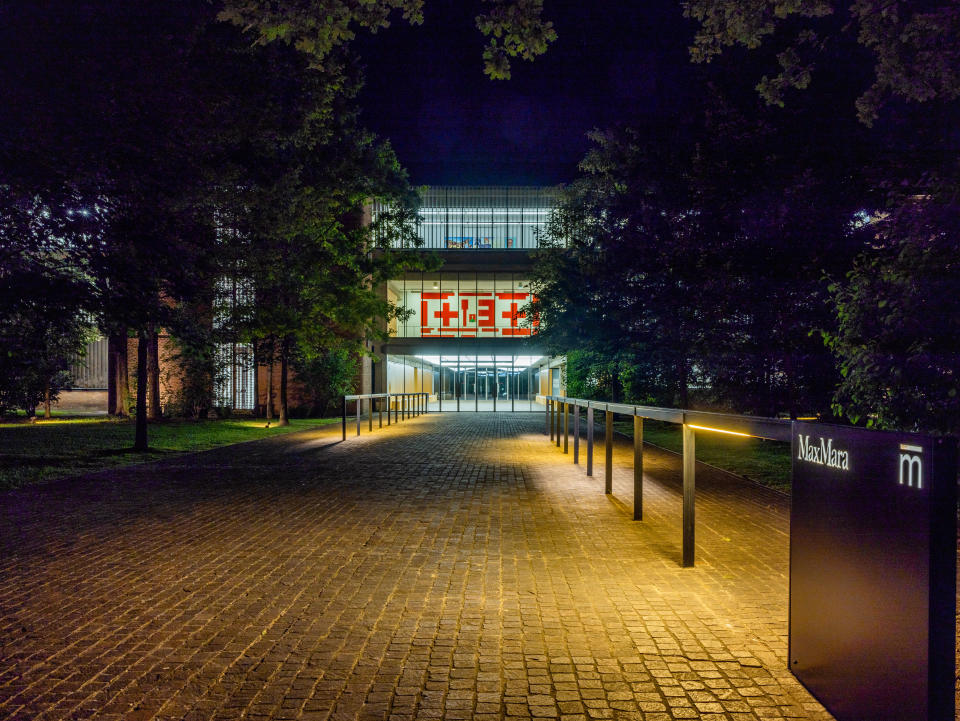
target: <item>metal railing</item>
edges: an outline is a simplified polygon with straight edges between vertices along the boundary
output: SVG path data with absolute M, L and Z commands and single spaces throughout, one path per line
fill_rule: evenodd
M 788 420 L 699 411 L 602 402 L 558 396 L 546 396 L 545 420 L 550 441 L 561 447 L 561 427 L 563 438 L 563 453 L 569 453 L 569 409 L 573 407 L 573 464 L 579 464 L 580 429 L 580 408 L 586 409 L 587 452 L 586 475 L 593 476 L 594 430 L 594 410 L 605 412 L 605 493 L 612 494 L 613 450 L 613 415 L 618 414 L 633 417 L 634 431 L 634 507 L 633 520 L 642 520 L 643 510 L 643 419 L 652 419 L 682 425 L 682 465 L 683 517 L 682 566 L 690 567 L 694 566 L 695 512 L 695 434 L 697 430 L 789 442 L 792 440 L 792 422 Z
M 361 431 L 361 416 L 363 401 L 367 400 L 368 414 L 368 430 L 373 431 L 374 401 L 381 401 L 376 404 L 379 410 L 379 428 L 383 427 L 384 406 L 387 412 L 387 426 L 391 425 L 391 410 L 393 414 L 393 422 L 398 422 L 405 419 L 429 412 L 428 405 L 429 393 L 423 392 L 414 393 L 389 393 L 344 395 L 342 402 L 342 439 L 346 441 L 347 429 L 347 401 L 356 401 L 356 435 L 359 436 Z

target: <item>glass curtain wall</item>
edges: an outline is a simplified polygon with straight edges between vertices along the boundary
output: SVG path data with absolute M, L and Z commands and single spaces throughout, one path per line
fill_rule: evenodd
M 434 186 L 426 189 L 422 196 L 417 225 L 417 233 L 423 242 L 422 248 L 459 250 L 510 249 L 530 249 L 539 247 L 539 237 L 546 225 L 557 198 L 557 188 L 528 186 L 509 187 L 485 186 L 474 187 L 452 186 Z M 374 222 L 387 208 L 382 204 L 374 203 L 372 213 Z
M 526 411 L 543 410 L 535 403 L 539 387 L 539 365 L 546 360 L 540 356 L 498 355 L 408 355 L 387 354 L 387 384 L 389 393 L 424 392 L 429 394 L 429 407 L 431 411 Z

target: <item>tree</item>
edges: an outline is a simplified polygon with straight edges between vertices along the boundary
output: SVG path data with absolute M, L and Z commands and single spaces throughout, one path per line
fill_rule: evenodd
M 862 168 L 872 149 L 855 123 L 816 124 L 817 105 L 780 110 L 762 108 L 751 95 L 740 97 L 723 87 L 724 77 L 713 76 L 700 93 L 701 104 L 673 123 L 594 133 L 595 146 L 581 164 L 584 176 L 572 185 L 550 228 L 555 247 L 544 253 L 538 279 L 542 335 L 557 353 L 578 349 L 577 363 L 568 364 L 568 378 L 638 402 L 687 406 L 691 404 L 767 415 L 827 411 L 837 376 L 832 358 L 813 331 L 832 327 L 824 273 L 845 273 L 861 244 L 849 231 L 849 221 L 871 196 Z
M 0 298 L 5 299 L 0 309 L 0 414 L 18 407 L 32 416 L 40 402 L 45 402 L 48 416 L 50 404 L 69 380 L 66 373 L 69 364 L 81 356 L 90 333 L 91 288 L 82 273 L 82 238 L 92 230 L 87 214 L 76 213 L 60 204 L 49 205 L 36 198 L 16 198 L 9 187 L 0 187 L 3 199 L 0 203 Z
M 757 88 L 768 102 L 782 105 L 786 90 L 808 88 L 824 55 L 835 55 L 839 45 L 849 61 L 860 55 L 873 65 L 872 77 L 855 104 L 861 121 L 869 125 L 877 119 L 882 108 L 893 99 L 925 104 L 932 100 L 949 101 L 960 97 L 960 6 L 953 2 L 912 3 L 905 0 L 857 0 L 851 4 L 832 0 L 767 0 L 747 3 L 736 0 L 688 0 L 684 4 L 684 14 L 700 24 L 691 49 L 691 57 L 698 62 L 711 61 L 728 47 L 736 45 L 754 49 L 765 43 L 774 43 L 778 51 L 776 57 L 779 69 L 775 75 L 762 77 Z M 854 38 L 860 49 L 853 48 Z
M 392 248 L 392 240 L 400 233 L 410 245 L 415 196 L 390 147 L 359 127 L 355 96 L 360 80 L 348 55 L 324 68 L 310 67 L 302 54 L 282 44 L 272 44 L 249 55 L 245 71 L 226 80 L 244 83 L 243 100 L 230 111 L 238 122 L 237 151 L 230 156 L 230 183 L 224 183 L 217 194 L 218 250 L 224 272 L 247 282 L 250 291 L 219 314 L 221 336 L 255 345 L 261 364 L 280 364 L 279 423 L 288 423 L 287 392 L 289 369 L 293 362 L 306 369 L 314 360 L 344 349 L 356 355 L 365 352 L 364 341 L 377 335 L 388 319 L 400 312 L 377 293 L 378 285 L 408 268 L 423 267 L 420 260 Z M 361 216 L 363 205 L 374 198 L 390 202 L 393 209 L 366 226 Z
M 831 287 L 839 319 L 837 331 L 826 336 L 841 365 L 843 378 L 835 396 L 835 408 L 855 422 L 863 422 L 872 427 L 960 434 L 960 345 L 960 248 L 956 240 L 960 231 L 960 195 L 955 191 L 952 195 L 917 196 L 909 203 L 898 204 L 898 211 L 865 224 L 860 232 L 871 235 L 871 248 L 862 255 L 846 277 Z
M 265 2 L 261 0 L 226 0 L 218 17 L 256 34 L 256 42 L 264 44 L 279 40 L 293 45 L 308 56 L 315 67 L 329 67 L 329 61 L 336 51 L 354 38 L 358 30 L 367 30 L 373 33 L 389 27 L 395 14 L 399 14 L 404 21 L 419 25 L 423 18 L 423 0 L 371 0 L 360 3 L 346 3 L 339 0 L 285 0 L 281 2 Z M 542 0 L 485 0 L 493 7 L 476 17 L 477 28 L 488 40 L 483 55 L 485 73 L 493 79 L 510 79 L 510 57 L 529 61 L 546 51 L 548 45 L 557 38 L 552 23 L 542 18 Z
M 323 415 L 329 411 L 336 400 L 352 391 L 355 379 L 360 367 L 357 354 L 352 349 L 341 347 L 322 347 L 318 349 L 307 349 L 306 353 L 294 355 L 293 363 L 298 379 L 304 386 L 311 399 L 310 415 Z
M 952 385 L 937 376 L 942 360 L 941 322 L 933 322 L 927 308 L 939 308 L 937 296 L 957 286 L 950 245 L 937 240 L 954 235 L 958 170 L 955 128 L 960 108 L 960 6 L 952 2 L 910 3 L 899 0 L 860 0 L 849 7 L 829 0 L 793 3 L 771 0 L 751 5 L 725 0 L 692 0 L 685 8 L 702 25 L 692 50 L 695 60 L 711 60 L 731 45 L 775 47 L 780 70 L 775 77 L 764 77 L 757 88 L 768 101 L 784 105 L 788 88 L 811 90 L 842 68 L 850 76 L 863 78 L 858 93 L 837 95 L 855 104 L 860 121 L 872 127 L 878 154 L 871 164 L 873 188 L 886 198 L 863 205 L 861 215 L 886 218 L 863 231 L 874 233 L 847 279 L 833 285 L 835 330 L 823 334 L 837 354 L 844 376 L 834 399 L 834 409 L 854 420 L 880 426 L 942 431 L 959 425 L 948 417 L 953 407 Z M 930 263 L 942 263 L 940 278 L 932 273 Z
M 637 382 L 634 392 L 644 399 L 687 407 L 689 390 L 695 372 L 696 340 L 699 333 L 703 252 L 691 244 L 703 219 L 693 214 L 690 190 L 684 180 L 683 160 L 675 153 L 681 141 L 664 130 L 656 132 L 657 142 L 649 142 L 637 131 L 625 130 L 592 134 L 596 146 L 580 165 L 587 175 L 572 185 L 551 221 L 546 252 L 540 253 L 540 265 L 533 277 L 538 302 L 534 308 L 540 319 L 540 334 L 554 352 L 564 352 L 576 347 L 610 358 L 619 353 L 630 355 Z M 615 374 L 611 379 L 613 397 L 619 399 L 623 385 Z
M 217 39 L 202 31 L 214 21 L 213 9 L 202 3 L 183 3 L 174 8 L 159 3 L 118 7 L 94 0 L 83 2 L 4 6 L 1 70 L 10 81 L 0 131 L 0 158 L 5 176 L 20 195 L 65 196 L 69 189 L 94 204 L 100 227 L 88 247 L 85 269 L 94 288 L 100 325 L 111 336 L 135 332 L 139 345 L 136 449 L 146 449 L 147 352 L 156 328 L 166 325 L 175 306 L 190 299 L 207 282 L 212 234 L 208 207 L 202 202 L 210 185 L 212 135 L 217 119 L 213 79 L 205 74 L 205 59 Z

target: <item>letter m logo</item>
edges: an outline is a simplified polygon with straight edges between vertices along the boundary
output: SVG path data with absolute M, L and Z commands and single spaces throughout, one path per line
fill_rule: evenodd
M 913 487 L 915 480 L 917 489 L 922 488 L 922 459 L 920 454 L 922 454 L 922 447 L 912 445 L 900 444 L 899 467 L 899 484 Z

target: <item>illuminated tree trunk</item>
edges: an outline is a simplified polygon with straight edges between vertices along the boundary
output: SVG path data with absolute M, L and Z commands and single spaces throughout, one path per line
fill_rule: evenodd
M 268 365 L 268 374 L 266 408 L 266 419 L 269 421 L 273 419 L 273 390 L 274 368 L 274 358 L 271 352 Z
M 136 423 L 134 450 L 139 451 L 148 451 L 147 424 L 147 399 L 148 381 L 147 377 L 148 355 L 148 347 L 150 343 L 149 331 L 141 330 L 138 334 L 137 369 Z
M 278 426 L 289 426 L 287 396 L 288 357 L 289 351 L 289 341 L 285 338 L 282 343 L 281 349 L 280 390 L 280 404 Z
M 151 329 L 149 332 L 149 342 L 147 350 L 148 356 L 147 367 L 148 396 L 147 403 L 150 420 L 159 420 L 161 416 L 160 407 L 159 377 L 158 340 L 159 337 L 157 332 Z
M 111 365 L 110 372 L 113 376 L 112 393 L 108 399 L 109 403 L 109 413 L 121 417 L 129 416 L 129 400 L 130 396 L 128 364 L 128 340 L 126 331 L 124 330 L 112 337 L 110 343 L 112 347 L 110 353 Z

